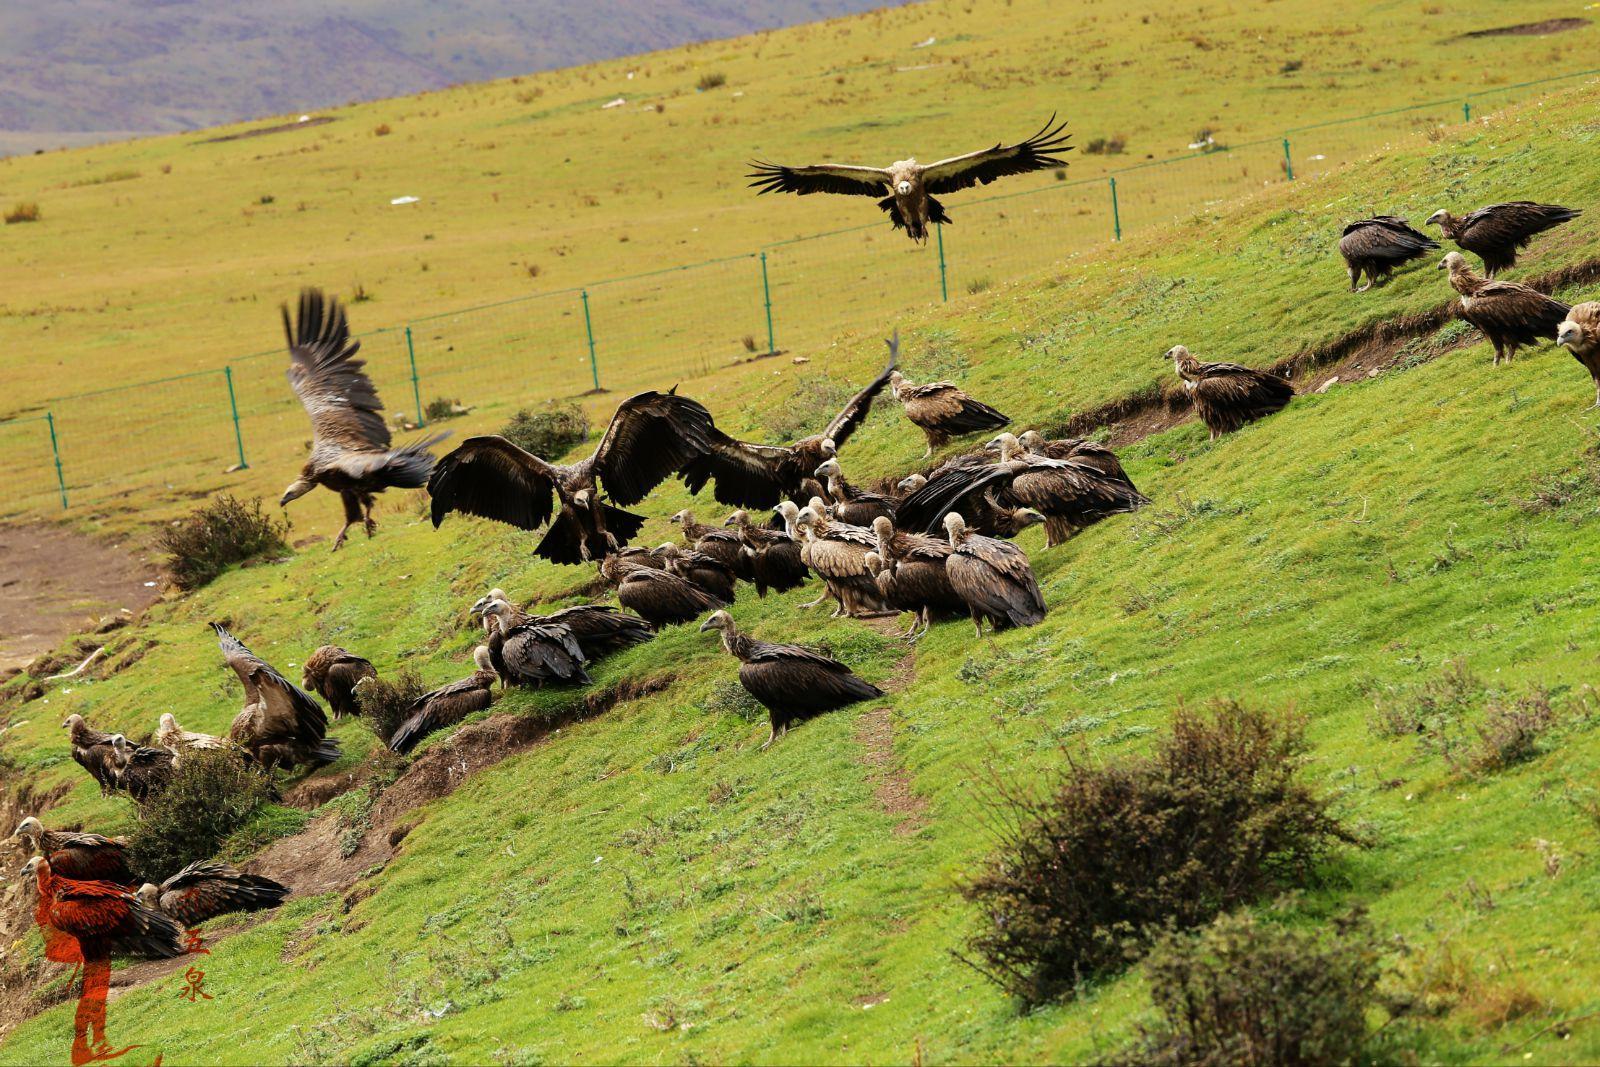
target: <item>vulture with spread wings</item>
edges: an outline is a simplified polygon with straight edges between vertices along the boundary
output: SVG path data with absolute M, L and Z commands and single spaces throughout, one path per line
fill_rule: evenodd
M 818 192 L 881 197 L 877 205 L 888 214 L 895 229 L 904 229 L 915 242 L 926 241 L 929 223 L 947 224 L 951 222 L 942 204 L 931 194 L 951 193 L 1013 175 L 1067 166 L 1055 153 L 1070 151 L 1064 122 L 1057 124 L 1054 116 L 1032 137 L 1012 145 L 997 144 L 992 147 L 924 165 L 911 158 L 880 167 L 828 163 L 797 167 L 789 167 L 757 160 L 750 165 L 755 168 L 747 176 L 760 194 L 777 191 L 807 195 Z
M 245 690 L 245 705 L 230 725 L 229 738 L 243 748 L 270 775 L 275 766 L 290 768 L 302 764 L 314 767 L 333 762 L 341 755 L 338 741 L 326 736 L 327 718 L 315 700 L 243 645 L 219 623 L 211 623 L 227 665 L 235 672 Z
M 352 524 L 363 523 L 369 537 L 375 534 L 374 495 L 388 488 L 419 488 L 425 484 L 434 461 L 428 449 L 449 435 L 440 433 L 394 449 L 376 390 L 364 370 L 365 362 L 356 357 L 361 342 L 350 337 L 345 311 L 338 301 L 313 288 L 301 293 L 296 322 L 291 323 L 288 305 L 281 308 L 291 361 L 286 377 L 311 419 L 314 436 L 310 454 L 298 478 L 287 487 L 279 502 L 282 507 L 320 485 L 340 494 L 346 519 L 333 545 L 334 552 L 342 545 Z
M 533 530 L 551 524 L 535 553 L 556 564 L 576 564 L 600 560 L 628 543 L 638 532 L 645 518 L 622 509 L 640 502 L 662 481 L 711 449 L 714 424 L 701 404 L 671 392 L 646 391 L 621 403 L 595 451 L 577 463 L 557 466 L 497 435 L 470 438 L 439 461 L 428 481 L 435 528 L 454 510 Z M 619 507 L 602 502 L 602 488 Z M 553 497 L 560 498 L 559 513 L 553 507 Z

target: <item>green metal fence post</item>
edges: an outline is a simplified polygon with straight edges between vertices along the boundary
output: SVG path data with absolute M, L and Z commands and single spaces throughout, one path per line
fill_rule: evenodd
M 1471 105 L 1470 101 L 1463 101 L 1463 108 L 1464 122 L 1471 123 Z
M 1288 180 L 1295 180 L 1295 177 L 1290 150 L 1290 140 L 1286 137 L 1282 141 L 1286 174 Z
M 425 425 L 423 408 L 420 399 L 420 389 L 414 347 L 412 327 L 408 324 L 405 328 L 405 333 L 414 399 L 417 415 L 416 424 L 419 429 Z
M 1113 213 L 1114 239 L 1120 242 L 1121 235 L 1120 216 L 1117 189 L 1117 182 L 1115 177 L 1109 177 L 1109 183 Z
M 239 469 L 248 469 L 248 465 L 243 448 L 239 414 L 231 370 L 231 366 L 225 366 L 224 371 L 228 392 L 231 413 L 235 434 Z
M 64 510 L 68 509 L 68 500 L 59 448 L 58 438 L 53 418 L 53 413 L 46 411 L 45 418 L 48 425 L 61 503 Z
M 583 309 L 589 357 L 593 381 L 594 391 L 600 391 L 600 385 L 596 356 L 596 349 L 587 291 L 582 289 L 580 293 Z
M 778 355 L 778 345 L 773 340 L 773 288 L 766 278 L 766 254 L 763 250 L 762 257 L 762 298 L 766 303 L 766 355 Z
M 936 223 L 938 259 L 942 300 L 948 302 L 947 268 L 942 233 L 942 223 Z

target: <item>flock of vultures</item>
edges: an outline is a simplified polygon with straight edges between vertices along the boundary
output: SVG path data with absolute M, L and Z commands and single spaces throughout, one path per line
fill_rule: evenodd
M 294 315 L 284 308 L 290 381 L 315 431 L 309 457 L 281 504 L 321 486 L 341 496 L 345 520 L 333 548 L 359 523 L 372 537 L 374 497 L 388 488 L 427 488 L 435 527 L 457 511 L 541 534 L 532 552 L 554 564 L 596 567 L 616 599 L 533 614 L 495 588 L 471 606 L 483 629 L 470 676 L 417 697 L 386 743 L 397 753 L 487 707 L 506 686 L 582 686 L 591 663 L 653 638 L 664 627 L 700 623 L 739 664 L 738 680 L 770 713 L 769 747 L 796 722 L 882 694 L 843 662 L 801 646 L 763 641 L 739 629 L 732 610 L 739 597 L 787 591 L 819 578 L 822 590 L 804 609 L 831 603 L 833 617 L 910 617 L 903 639 L 915 642 L 938 620 L 968 618 L 978 634 L 1036 625 L 1048 610 L 1026 553 L 1011 540 L 1024 528 L 1042 524 L 1047 549 L 1092 524 L 1148 504 L 1111 450 L 1094 441 L 1008 433 L 1009 417 L 948 381 L 915 384 L 898 370 L 898 337 L 888 342 L 888 366 L 816 432 L 787 444 L 756 444 L 725 434 L 704 405 L 673 390 L 641 393 L 621 402 L 594 450 L 576 462 L 561 465 L 498 436 L 473 437 L 435 461 L 436 436 L 396 448 L 339 302 L 307 289 Z M 221 655 L 243 684 L 244 702 L 225 738 L 192 732 L 164 714 L 147 745 L 94 729 L 77 714 L 66 720 L 72 756 L 107 792 L 121 791 L 141 802 L 162 792 L 184 759 L 200 749 L 230 752 L 265 773 L 326 765 L 340 756 L 319 696 L 337 717 L 352 714 L 378 671 L 358 653 L 327 645 L 307 656 L 298 686 L 214 622 Z M 286 887 L 211 861 L 192 864 L 158 884 L 137 884 L 119 839 L 45 829 L 31 816 L 16 831 L 40 855 L 30 862 L 51 959 L 106 959 L 112 951 L 161 956 L 181 953 L 180 928 L 224 912 L 277 906 Z M 1544 338 L 1568 348 L 1594 377 L 1600 406 L 1600 301 L 1570 307 L 1525 285 L 1494 279 L 1533 237 L 1578 215 L 1570 208 L 1513 201 L 1457 216 L 1441 210 L 1427 221 L 1484 262 L 1481 277 L 1458 251 L 1442 257 L 1463 318 L 1492 340 L 1496 364 Z M 1055 164 L 1065 138 L 1050 123 L 1032 139 L 922 166 L 910 159 L 882 169 L 830 164 L 793 168 L 762 163 L 754 176 L 761 191 L 879 194 L 893 224 L 917 239 L 948 216 L 931 195 Z M 1295 394 L 1288 379 L 1243 365 L 1200 361 L 1180 344 L 1167 352 L 1199 418 L 1215 438 L 1282 409 Z M 926 440 L 928 457 L 956 438 L 989 440 L 927 471 L 865 486 L 848 478 L 842 452 L 885 390 Z M 1353 287 L 1369 287 L 1440 245 L 1399 217 L 1379 216 L 1350 224 L 1339 243 Z M 723 506 L 720 523 L 702 523 L 687 509 L 673 515 L 682 543 L 634 546 L 646 516 L 631 510 L 672 477 Z

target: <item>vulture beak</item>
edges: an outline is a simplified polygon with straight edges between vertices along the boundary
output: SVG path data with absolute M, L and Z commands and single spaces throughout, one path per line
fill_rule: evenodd
M 280 507 L 284 507 L 290 502 L 304 495 L 313 488 L 312 484 L 298 479 L 287 487 L 280 499 Z
M 1570 321 L 1564 321 L 1559 326 L 1555 344 L 1559 346 L 1571 346 L 1578 338 L 1578 328 L 1576 324 Z
M 1425 221 L 1425 225 L 1437 225 L 1441 223 L 1446 212 L 1442 209 L 1432 214 Z
M 699 632 L 706 632 L 706 631 L 714 628 L 714 618 L 707 618 L 699 628 Z
M 895 186 L 897 191 L 900 195 L 907 195 L 911 190 L 911 182 L 903 180 Z
M 1441 260 L 1437 265 L 1437 269 L 1443 270 L 1448 268 L 1448 255 L 1446 258 Z

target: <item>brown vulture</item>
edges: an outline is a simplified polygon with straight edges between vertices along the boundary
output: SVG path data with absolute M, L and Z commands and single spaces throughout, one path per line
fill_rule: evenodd
M 219 623 L 211 624 L 227 665 L 235 672 L 245 690 L 245 704 L 230 726 L 229 737 L 252 757 L 269 776 L 277 766 L 290 769 L 303 765 L 313 768 L 338 760 L 341 751 L 337 740 L 326 736 L 327 718 L 315 700 L 244 646 Z
M 341 495 L 346 520 L 333 544 L 334 552 L 343 545 L 351 526 L 361 522 L 370 538 L 377 528 L 372 516 L 375 495 L 389 488 L 420 488 L 426 483 L 434 461 L 429 449 L 449 434 L 434 435 L 396 449 L 391 447 L 390 430 L 382 415 L 382 404 L 358 354 L 360 342 L 350 337 L 345 311 L 338 301 L 313 288 L 301 292 L 296 323 L 291 323 L 288 305 L 281 307 L 290 357 L 287 379 L 310 417 L 313 430 L 312 450 L 298 478 L 287 487 L 280 500 L 281 507 L 321 485 Z
M 491 635 L 498 619 L 504 618 L 508 624 L 513 620 L 565 625 L 571 631 L 584 655 L 585 661 L 594 662 L 614 652 L 653 640 L 654 633 L 643 620 L 609 605 L 583 604 L 563 608 L 546 615 L 535 615 L 514 611 L 503 590 L 495 589 L 472 606 L 472 614 L 482 616 Z M 489 605 L 498 601 L 505 605 L 490 612 Z
M 1387 280 L 1394 270 L 1406 263 L 1425 256 L 1428 252 L 1440 248 L 1437 242 L 1409 225 L 1404 218 L 1392 216 L 1376 216 L 1349 224 L 1344 229 L 1338 248 L 1347 266 L 1352 291 L 1363 292 Z M 1359 285 L 1363 273 L 1367 280 L 1365 285 Z
M 691 622 L 707 611 L 723 606 L 724 602 L 691 582 L 673 573 L 611 555 L 601 562 L 600 573 L 616 591 L 618 602 L 641 617 L 654 629 Z
M 1122 482 L 1132 491 L 1138 492 L 1113 450 L 1098 442 L 1080 438 L 1046 439 L 1038 430 L 1028 430 L 1018 436 L 1019 443 L 1029 452 L 1055 459 L 1074 460 L 1097 469 L 1109 478 Z M 999 446 L 997 439 L 994 443 L 997 451 Z
M 1581 214 L 1580 210 L 1561 206 L 1540 204 L 1528 201 L 1515 201 L 1487 206 L 1458 217 L 1442 209 L 1430 216 L 1426 223 L 1438 225 L 1444 236 L 1452 240 L 1461 248 L 1481 256 L 1487 276 L 1492 279 L 1501 271 L 1514 265 L 1518 252 L 1538 234 L 1570 221 Z
M 1440 261 L 1439 269 L 1448 269 L 1450 285 L 1460 296 L 1460 316 L 1484 334 L 1495 348 L 1494 364 L 1512 361 L 1518 348 L 1537 344 L 1539 340 L 1556 340 L 1560 326 L 1571 310 L 1570 306 L 1521 283 L 1485 279 L 1475 274 L 1459 252 L 1450 252 Z
M 770 735 L 761 747 L 764 751 L 796 721 L 884 695 L 881 689 L 855 676 L 843 663 L 799 646 L 761 642 L 740 633 L 728 612 L 719 609 L 701 625 L 700 631 L 719 630 L 726 650 L 740 661 L 739 679 L 744 688 L 769 711 Z
M 387 742 L 389 749 L 402 754 L 407 753 L 427 735 L 459 723 L 470 714 L 489 708 L 493 699 L 493 686 L 499 676 L 493 664 L 489 648 L 479 645 L 474 653 L 474 661 L 479 669 L 466 678 L 436 689 L 419 697 L 408 706 L 408 716 L 395 730 Z
M 35 878 L 41 905 L 37 913 L 51 928 L 77 940 L 85 964 L 108 960 L 113 953 L 161 958 L 183 955 L 182 930 L 171 918 L 140 903 L 134 894 L 111 882 L 71 880 L 54 872 L 48 859 L 40 855 L 28 861 L 22 872 Z
M 876 546 L 876 538 L 870 529 L 830 520 L 815 503 L 796 514 L 795 527 L 803 537 L 802 558 L 824 581 L 828 592 L 839 604 L 830 617 L 875 617 L 885 610 L 875 577 L 866 567 L 866 557 Z
M 716 598 L 730 604 L 734 602 L 737 576 L 734 571 L 723 559 L 696 548 L 683 548 L 668 541 L 657 548 L 657 554 L 666 561 L 666 570 L 687 580 Z M 748 563 L 744 558 L 742 542 L 734 541 L 734 558 L 743 572 L 749 574 Z M 731 533 L 719 529 L 717 533 Z
M 711 449 L 704 455 L 685 464 L 681 474 L 688 490 L 695 495 L 710 481 L 714 481 L 713 499 L 727 506 L 756 509 L 772 509 L 783 499 L 802 504 L 813 494 L 814 471 L 824 460 L 831 458 L 865 420 L 876 397 L 887 384 L 896 364 L 896 343 L 891 341 L 889 367 L 858 392 L 819 433 L 802 438 L 789 445 L 762 445 L 736 440 L 717 430 L 711 431 Z
M 165 748 L 136 745 L 120 733 L 112 737 L 117 788 L 128 793 L 135 800 L 141 802 L 164 791 L 171 780 L 177 760 L 175 754 Z
M 952 512 L 944 520 L 952 551 L 945 564 L 952 586 L 965 603 L 979 635 L 983 636 L 983 622 L 987 619 L 996 631 L 1036 624 L 1043 620 L 1047 609 L 1026 554 L 1012 543 L 971 533 L 960 515 Z
M 944 381 L 915 385 L 897 371 L 890 376 L 891 394 L 901 402 L 907 418 L 923 430 L 928 442 L 925 458 L 955 436 L 1003 428 L 1010 422 L 1009 418 L 994 408 L 972 398 L 951 382 Z
M 435 528 L 454 510 L 533 530 L 551 524 L 535 553 L 557 564 L 577 564 L 598 560 L 622 547 L 639 532 L 645 517 L 621 509 L 641 502 L 663 480 L 711 448 L 710 437 L 714 430 L 708 411 L 694 400 L 671 393 L 648 391 L 632 396 L 620 404 L 595 451 L 574 464 L 554 465 L 500 436 L 472 437 L 440 460 L 428 482 Z M 601 499 L 601 489 L 619 506 L 612 506 Z M 552 497 L 559 498 L 560 511 L 553 510 Z
M 837 458 L 830 458 L 816 469 L 817 477 L 826 479 L 826 491 L 831 504 L 834 517 L 843 522 L 863 527 L 871 526 L 875 519 L 881 517 L 894 518 L 897 502 L 896 498 L 854 486 L 846 481 Z
M 586 658 L 576 636 L 566 624 L 541 617 L 524 615 L 502 600 L 493 600 L 485 607 L 486 613 L 496 617 L 497 622 L 490 632 L 486 650 L 488 661 L 504 686 L 512 683 L 541 689 L 546 683 L 563 684 L 588 684 L 590 680 L 585 668 Z
M 108 838 L 97 834 L 45 829 L 37 818 L 29 815 L 18 824 L 13 835 L 24 839 L 30 849 L 37 851 L 49 860 L 53 871 L 62 877 L 77 880 L 105 881 L 125 885 L 134 880 L 127 864 L 125 838 Z
M 306 660 L 302 669 L 302 683 L 308 689 L 323 697 L 327 701 L 335 719 L 360 714 L 354 693 L 357 683 L 363 678 L 377 678 L 376 670 L 369 661 L 338 646 L 324 645 L 315 650 Z
M 158 745 L 172 754 L 174 768 L 180 765 L 183 753 L 199 749 L 212 750 L 226 749 L 232 747 L 228 740 L 212 735 L 190 731 L 181 727 L 173 714 L 165 713 L 161 716 L 154 740 Z
M 682 526 L 685 544 L 712 558 L 730 570 L 737 577 L 749 580 L 748 564 L 744 557 L 742 540 L 736 532 L 725 528 L 696 522 L 690 509 L 683 509 L 671 516 L 669 522 Z M 664 545 L 656 549 L 656 555 L 670 568 L 670 560 L 663 553 Z M 731 601 L 731 595 L 723 598 Z
M 243 873 L 227 864 L 204 860 L 191 863 L 158 885 L 146 882 L 137 890 L 136 897 L 145 908 L 162 913 L 186 927 L 192 927 L 219 915 L 277 908 L 290 894 L 289 888 L 270 878 Z
M 751 577 L 759 597 L 764 597 L 769 588 L 777 592 L 784 592 L 804 584 L 810 575 L 801 555 L 801 544 L 788 532 L 755 525 L 746 510 L 740 509 L 732 513 L 725 524 L 736 529 L 741 538 Z
M 951 584 L 945 565 L 951 551 L 949 542 L 922 534 L 895 530 L 890 520 L 881 516 L 872 523 L 878 549 L 867 557 L 867 568 L 875 574 L 880 593 L 891 608 L 913 613 L 914 617 L 903 637 L 914 642 L 928 630 L 935 614 L 959 617 L 967 613 L 966 604 Z
M 113 735 L 91 728 L 80 714 L 70 714 L 61 726 L 68 729 L 72 758 L 90 774 L 99 784 L 102 795 L 107 795 L 116 788 L 114 754 L 112 743 Z
M 779 191 L 805 195 L 823 193 L 882 197 L 877 205 L 889 215 L 894 228 L 905 229 L 914 242 L 926 241 L 929 223 L 950 223 L 942 205 L 934 196 L 990 183 L 1002 177 L 1067 166 L 1052 153 L 1071 151 L 1064 123 L 1056 124 L 1054 115 L 1034 136 L 1013 145 L 1003 144 L 924 165 L 911 158 L 880 167 L 828 163 L 797 167 L 783 166 L 758 160 L 751 163 L 750 186 L 762 194 Z
M 1194 358 L 1185 346 L 1179 344 L 1167 352 L 1199 417 L 1207 425 L 1212 440 L 1284 408 L 1294 396 L 1294 386 L 1282 376 L 1232 363 L 1203 363 Z
M 1589 372 L 1596 383 L 1596 407 L 1600 407 L 1600 301 L 1590 301 L 1574 305 L 1558 328 L 1557 344 L 1566 347 Z

